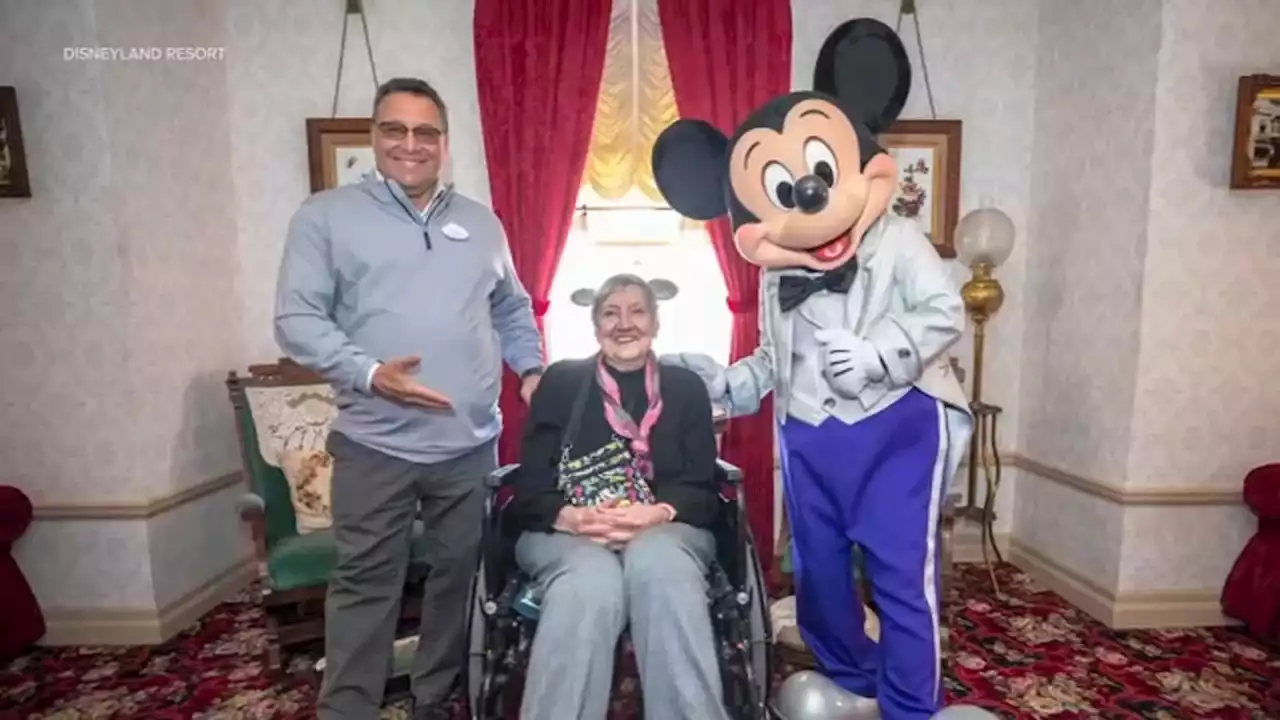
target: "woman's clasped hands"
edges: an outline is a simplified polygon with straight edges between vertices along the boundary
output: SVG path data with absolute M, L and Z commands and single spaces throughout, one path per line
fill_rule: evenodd
M 598 543 L 614 546 L 623 545 L 647 528 L 673 520 L 675 514 L 671 506 L 664 504 L 633 504 L 621 505 L 614 501 L 591 507 L 566 506 L 561 509 L 554 527 L 561 531 L 585 537 Z

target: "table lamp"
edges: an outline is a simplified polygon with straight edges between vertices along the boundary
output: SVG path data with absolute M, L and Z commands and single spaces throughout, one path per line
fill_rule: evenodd
M 982 402 L 986 323 L 1003 305 L 1004 291 L 993 273 L 1011 254 L 1014 246 L 1015 230 L 1011 219 L 988 199 L 984 197 L 979 208 L 965 215 L 959 222 L 956 232 L 957 259 L 971 269 L 972 277 L 961 287 L 961 296 L 974 327 L 971 405 L 976 421 L 976 428 L 971 438 L 967 474 L 967 494 L 965 506 L 957 511 L 957 516 L 979 521 L 982 525 L 984 558 L 989 544 L 999 559 L 1000 554 L 995 545 L 993 532 L 995 495 L 999 485 L 999 460 L 995 444 L 995 419 L 1001 409 Z M 985 500 L 980 507 L 976 502 L 979 460 L 988 474 Z M 988 444 L 997 468 L 993 481 L 982 449 Z

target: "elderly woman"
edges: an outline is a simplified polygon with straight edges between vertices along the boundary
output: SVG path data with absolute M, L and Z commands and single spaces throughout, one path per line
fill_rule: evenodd
M 509 508 L 522 531 L 515 550 L 517 564 L 533 579 L 543 601 L 525 686 L 521 717 L 532 720 L 604 719 L 607 715 L 617 640 L 628 623 L 638 662 L 647 719 L 726 718 L 707 598 L 707 573 L 715 555 L 714 528 L 719 514 L 715 439 L 708 391 L 699 376 L 684 368 L 659 365 L 650 346 L 659 328 L 655 293 L 645 281 L 629 274 L 611 277 L 595 295 L 591 310 L 600 352 L 589 360 L 559 362 L 549 367 L 532 399 L 515 498 Z

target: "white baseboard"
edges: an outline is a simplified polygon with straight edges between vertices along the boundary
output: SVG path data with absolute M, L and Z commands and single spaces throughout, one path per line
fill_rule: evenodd
M 1233 626 L 1241 623 L 1221 613 L 1220 590 L 1215 588 L 1158 592 L 1116 593 L 1100 586 L 1076 572 L 1063 566 L 1034 549 L 1011 539 L 1009 543 L 1008 560 L 1071 604 L 1113 629 L 1130 629 Z
M 990 546 L 987 547 L 987 558 L 983 554 L 983 545 L 980 529 L 975 525 L 962 521 L 957 521 L 952 536 L 952 558 L 954 563 L 983 563 L 988 557 L 992 562 L 996 562 L 996 556 L 992 552 Z M 996 547 L 999 551 L 1001 557 L 1008 561 L 1010 537 L 1008 533 L 996 532 L 993 536 Z
M 250 560 L 237 564 L 165 607 L 155 610 L 71 609 L 52 609 L 45 612 L 47 632 L 37 644 L 44 646 L 85 646 L 154 645 L 163 643 L 189 627 L 206 613 L 243 588 L 257 575 L 256 564 Z

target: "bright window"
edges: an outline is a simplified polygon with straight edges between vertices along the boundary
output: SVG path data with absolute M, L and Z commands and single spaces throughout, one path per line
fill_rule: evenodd
M 573 304 L 571 294 L 580 289 L 596 290 L 610 275 L 627 272 L 648 280 L 665 279 L 677 286 L 676 296 L 659 304 L 660 329 L 654 347 L 658 353 L 701 351 L 725 363 L 730 348 L 731 316 L 727 308 L 725 284 L 709 238 L 700 224 L 687 222 L 664 204 L 649 163 L 657 133 L 677 119 L 678 112 L 668 70 L 656 2 L 652 0 L 615 0 L 610 24 L 608 48 L 574 229 L 568 239 L 553 286 L 546 323 L 548 353 L 551 360 L 588 357 L 598 350 L 588 308 Z
M 659 305 L 660 330 L 654 346 L 657 353 L 692 352 L 706 353 L 724 364 L 728 361 L 732 319 L 726 303 L 727 292 L 709 236 L 701 226 L 689 223 L 672 210 L 655 204 L 637 191 L 615 201 L 603 200 L 589 188 L 584 188 L 579 198 L 580 213 L 565 248 L 553 286 L 547 320 L 547 344 L 551 361 L 587 357 L 598 350 L 588 308 L 575 305 L 570 296 L 578 289 L 596 290 L 611 274 L 633 273 L 649 281 L 660 278 L 672 281 L 679 289 L 675 297 Z

